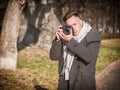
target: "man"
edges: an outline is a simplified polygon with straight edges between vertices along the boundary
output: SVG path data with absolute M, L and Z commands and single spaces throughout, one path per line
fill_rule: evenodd
M 86 23 L 79 17 L 78 13 L 73 11 L 69 11 L 63 18 L 63 19 L 67 25 L 71 26 L 74 29 L 70 29 L 69 32 L 70 32 L 69 34 L 65 34 L 64 31 L 65 29 L 61 28 L 64 26 L 60 26 L 57 31 L 56 34 L 56 36 L 52 43 L 52 45 L 50 51 L 50 59 L 53 60 L 58 60 L 59 62 L 59 79 L 58 90 L 96 90 L 95 79 L 95 67 L 98 54 L 100 45 L 100 37 L 98 32 L 93 30 L 92 29 L 90 25 Z

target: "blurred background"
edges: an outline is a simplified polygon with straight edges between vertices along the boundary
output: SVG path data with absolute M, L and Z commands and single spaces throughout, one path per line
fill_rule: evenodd
M 120 77 L 120 72 L 116 69 L 120 69 L 119 66 L 120 66 L 119 62 L 120 58 L 120 19 L 119 21 L 120 15 L 120 1 L 118 0 L 0 0 L 0 38 L 2 38 L 2 34 L 4 30 L 3 25 L 8 18 L 9 21 L 9 17 L 5 19 L 5 13 L 6 15 L 8 11 L 10 16 L 12 13 L 14 18 L 14 13 L 17 13 L 14 9 L 17 8 L 21 10 L 19 14 L 19 20 L 16 22 L 20 22 L 20 27 L 16 28 L 18 29 L 18 35 L 16 45 L 17 45 L 18 55 L 17 62 L 17 66 L 15 71 L 10 70 L 6 70 L 0 69 L 0 90 L 53 90 L 57 90 L 58 76 L 57 68 L 58 62 L 56 62 L 50 61 L 49 56 L 49 51 L 51 44 L 51 42 L 54 38 L 57 27 L 58 26 L 63 22 L 62 18 L 67 11 L 71 9 L 77 10 L 83 20 L 87 22 L 92 26 L 94 30 L 96 30 L 100 33 L 101 37 L 101 46 L 100 51 L 97 62 L 96 69 L 96 74 L 97 86 L 97 90 L 120 90 L 120 86 L 120 82 L 114 82 L 115 81 L 119 79 L 117 78 L 111 77 L 111 73 L 111 71 L 115 71 L 115 76 L 117 73 L 116 77 Z M 12 28 L 10 28 L 8 34 L 12 31 Z M 23 6 L 22 2 L 25 1 L 25 2 Z M 17 23 L 15 22 L 11 20 L 10 22 Z M 18 4 L 18 8 L 17 6 L 15 7 L 16 4 Z M 13 10 L 9 8 L 13 7 Z M 110 78 L 113 78 L 111 82 Z M 2 50 L 2 45 L 1 47 L 1 52 Z M 105 77 L 110 77 L 108 79 Z M 116 83 L 116 85 L 112 85 L 114 84 Z

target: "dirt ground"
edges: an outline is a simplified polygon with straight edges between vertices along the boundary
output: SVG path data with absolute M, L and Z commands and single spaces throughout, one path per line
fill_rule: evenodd
M 120 90 L 120 60 L 118 60 L 118 61 L 111 64 L 109 66 L 96 76 L 96 80 L 97 90 Z

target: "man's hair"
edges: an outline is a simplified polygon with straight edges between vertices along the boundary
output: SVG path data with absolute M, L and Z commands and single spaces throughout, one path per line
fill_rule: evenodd
M 73 10 L 68 11 L 64 16 L 63 19 L 64 22 L 68 19 L 73 16 L 79 17 L 80 18 L 79 14 L 75 11 Z

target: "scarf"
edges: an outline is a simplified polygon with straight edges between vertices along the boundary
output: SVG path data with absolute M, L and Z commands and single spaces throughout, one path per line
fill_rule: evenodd
M 62 74 L 65 75 L 65 80 L 69 80 L 69 75 L 73 62 L 74 58 L 74 54 L 67 48 L 65 44 L 63 44 L 63 53 L 64 63 L 62 71 Z M 78 35 L 77 36 L 73 36 L 73 37 L 76 41 L 80 43 L 87 34 L 91 29 L 91 26 L 83 21 L 82 24 L 83 22 L 83 26 L 80 31 Z

